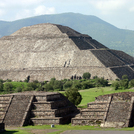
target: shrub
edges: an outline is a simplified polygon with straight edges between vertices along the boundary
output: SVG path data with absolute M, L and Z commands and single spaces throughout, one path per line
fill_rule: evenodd
M 38 84 L 33 82 L 31 82 L 27 84 L 27 87 L 30 87 L 34 89 L 32 90 L 36 90 L 37 87 L 38 89 Z
M 3 88 L 4 86 L 2 82 L 0 82 L 0 91 L 3 91 Z
M 51 91 L 54 90 L 52 85 L 48 83 L 49 84 L 44 85 L 44 89 L 47 91 Z
M 124 79 L 128 79 L 128 76 L 127 75 L 123 75 L 122 77 L 123 81 Z
M 17 87 L 15 90 L 15 92 L 22 92 L 22 87 Z
M 4 86 L 4 88 L 3 88 L 5 92 L 9 92 L 13 91 L 13 87 L 12 83 L 5 83 Z
M 35 90 L 31 87 L 26 87 L 22 90 L 25 91 L 32 91 Z
M 87 73 L 84 73 L 82 77 L 84 78 L 82 79 L 90 79 L 91 75 L 89 72 L 85 72 Z
M 73 83 L 72 81 L 67 81 L 63 86 L 63 88 L 64 90 L 72 87 Z
M 120 85 L 119 81 L 115 80 L 117 81 L 115 81 L 112 83 L 112 87 L 114 87 L 114 90 L 118 90 L 118 89 Z
M 65 96 L 67 97 L 69 101 L 73 103 L 75 105 L 81 104 L 80 103 L 82 99 L 82 96 L 81 95 L 78 91 L 78 89 L 74 88 L 72 89 L 70 89 L 65 92 Z
M 128 79 L 124 79 L 120 81 L 120 87 L 123 89 L 127 89 L 129 84 L 129 80 Z
M 108 81 L 103 78 L 96 78 L 95 85 L 98 87 L 103 87 L 108 86 Z
M 132 79 L 129 83 L 130 87 L 134 87 L 134 79 Z
M 89 81 L 86 81 L 82 82 L 81 86 L 82 84 L 82 89 L 88 89 L 93 87 L 92 83 Z
M 63 88 L 63 86 L 61 81 L 55 80 L 53 85 L 53 89 L 56 90 L 58 89 L 60 92 Z

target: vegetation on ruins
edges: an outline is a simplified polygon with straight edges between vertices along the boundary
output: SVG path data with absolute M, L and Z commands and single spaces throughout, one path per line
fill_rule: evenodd
M 89 72 L 87 72 L 83 74 L 83 79 L 90 79 L 91 75 Z
M 115 90 L 122 89 L 126 89 L 130 88 L 134 86 L 134 82 L 133 84 L 134 79 L 133 78 L 130 82 L 127 75 L 123 75 L 121 80 L 117 79 L 118 80 L 113 81 L 112 86 L 113 86 Z
M 73 103 L 75 105 L 79 105 L 82 100 L 82 97 L 80 93 L 79 93 L 77 88 L 74 88 L 70 89 L 65 92 L 65 96 L 67 97 L 69 101 Z

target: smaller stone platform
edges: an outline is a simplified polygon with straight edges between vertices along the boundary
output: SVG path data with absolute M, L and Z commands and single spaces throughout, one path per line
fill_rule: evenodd
M 72 124 L 75 125 L 101 125 L 101 127 L 130 127 L 134 126 L 134 92 L 126 92 L 122 93 L 118 93 L 101 96 L 98 96 L 95 101 L 87 104 L 88 108 L 86 109 L 81 110 L 80 114 L 79 114 L 74 118 L 72 118 Z
M 49 92 L 41 92 L 43 91 L 38 92 L 32 91 L 34 92 L 15 93 L 11 94 L 3 95 L 0 96 L 0 121 L 1 123 L 5 123 L 5 126 L 19 126 L 32 125 L 55 124 L 64 124 L 69 123 L 71 122 L 71 118 L 73 117 L 79 112 L 75 106 L 70 102 L 68 100 L 66 97 L 59 93 Z

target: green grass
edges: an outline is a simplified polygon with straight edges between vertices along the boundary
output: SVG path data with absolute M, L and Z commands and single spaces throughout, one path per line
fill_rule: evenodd
M 19 82 L 15 81 L 13 82 L 6 82 L 8 83 L 12 83 L 14 91 L 17 87 L 22 87 L 23 88 L 27 86 L 27 83 L 25 82 Z
M 81 105 L 87 105 L 87 103 L 95 101 L 95 97 L 102 95 L 115 93 L 124 92 L 134 92 L 134 89 L 119 90 L 115 90 L 111 87 L 101 87 L 97 88 L 93 88 L 84 90 L 81 90 L 79 91 L 82 96 L 83 99 L 82 100 L 80 104 L 79 103 L 79 107 Z
M 56 125 L 54 126 L 56 127 L 52 128 L 51 127 L 50 125 L 46 125 L 38 126 L 40 125 L 36 126 L 30 126 L 22 127 L 12 130 L 7 130 L 7 132 L 0 133 L 3 134 L 31 134 L 32 129 L 33 130 L 38 130 L 36 129 L 41 130 L 50 129 L 55 129 L 58 131 L 49 133 L 47 134 L 51 134 L 60 134 L 60 133 L 65 131 L 68 130 L 105 130 L 103 131 L 112 130 L 110 131 L 114 130 L 115 132 L 115 130 L 119 131 L 117 130 L 124 131 L 134 131 L 134 127 L 132 128 L 101 128 L 98 126 L 82 126 L 76 125 L 78 126 L 73 126 L 70 124 L 66 125 Z

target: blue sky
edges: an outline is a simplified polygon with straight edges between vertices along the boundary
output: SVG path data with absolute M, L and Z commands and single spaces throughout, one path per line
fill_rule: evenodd
M 70 12 L 79 13 L 87 15 L 94 15 L 100 18 L 105 21 L 110 23 L 119 28 L 126 29 L 134 30 L 134 0 L 0 0 L 0 20 L 8 21 L 12 21 L 25 18 L 30 17 L 41 15 L 50 14 L 56 14 Z

